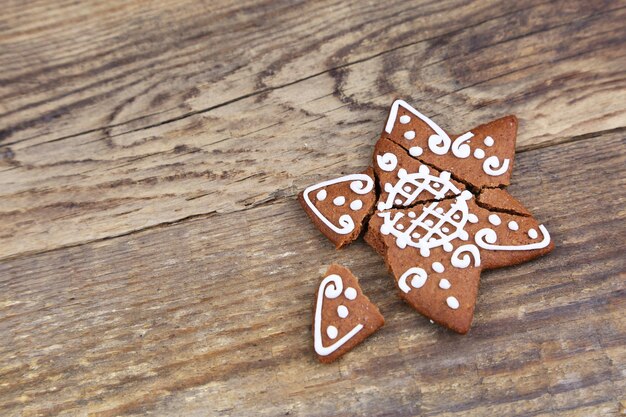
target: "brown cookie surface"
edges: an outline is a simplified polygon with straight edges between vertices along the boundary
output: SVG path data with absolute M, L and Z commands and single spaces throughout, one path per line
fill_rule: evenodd
M 316 292 L 313 325 L 314 349 L 320 361 L 324 363 L 332 362 L 356 346 L 378 329 L 384 325 L 384 319 L 377 307 L 363 294 L 357 279 L 348 269 L 339 265 L 334 264 L 329 267 Z
M 349 175 L 319 183 L 309 187 L 299 194 L 298 198 L 305 211 L 319 230 L 338 248 L 345 246 L 356 239 L 362 230 L 363 221 L 371 212 L 376 201 L 376 196 L 373 169 L 369 167 L 364 173 Z

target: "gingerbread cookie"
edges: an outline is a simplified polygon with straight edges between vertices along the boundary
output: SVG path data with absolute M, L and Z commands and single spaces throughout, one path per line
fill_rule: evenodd
M 396 100 L 392 106 L 384 129 L 374 151 L 373 162 L 379 195 L 371 217 L 366 213 L 361 219 L 369 223 L 364 240 L 384 258 L 402 298 L 416 310 L 434 321 L 459 333 L 466 333 L 470 328 L 477 296 L 481 271 L 521 263 L 550 252 L 554 246 L 547 229 L 536 221 L 525 207 L 504 189 L 509 184 L 513 163 L 518 119 L 508 116 L 480 126 L 458 136 L 448 134 L 431 120 L 401 100 Z
M 329 267 L 319 286 L 316 297 L 313 328 L 314 348 L 319 360 L 324 363 L 332 362 L 350 350 L 384 325 L 384 319 L 377 308 L 362 292 L 357 279 L 347 268 L 334 264 Z
M 372 211 L 376 198 L 373 169 L 368 168 L 364 173 L 349 175 L 319 183 L 309 187 L 299 194 L 298 198 L 302 206 L 313 222 L 327 238 L 333 242 L 338 249 L 357 239 L 363 226 L 363 221 Z

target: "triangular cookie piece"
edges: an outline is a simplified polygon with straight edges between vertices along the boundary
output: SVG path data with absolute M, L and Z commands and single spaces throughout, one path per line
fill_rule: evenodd
M 402 100 L 396 100 L 391 107 L 382 137 L 388 138 L 404 148 L 413 156 L 440 169 L 451 172 L 453 177 L 469 184 L 474 188 L 508 186 L 512 171 L 518 122 L 516 116 L 507 116 L 476 127 L 461 135 L 449 135 L 433 121 Z
M 319 360 L 324 363 L 332 362 L 353 348 L 381 327 L 384 323 L 384 319 L 378 309 L 362 292 L 357 279 L 348 269 L 339 265 L 333 264 L 329 268 L 317 291 L 313 327 L 314 348 Z
M 433 168 L 409 156 L 406 150 L 390 140 L 382 137 L 375 146 L 373 158 L 374 170 L 379 186 L 380 192 L 377 210 L 384 210 L 394 208 L 409 207 L 420 202 L 438 200 L 460 194 L 466 188 L 463 184 L 451 179 L 450 173 Z
M 305 211 L 320 231 L 339 249 L 357 239 L 362 229 L 364 219 L 372 212 L 376 199 L 373 170 L 369 167 L 364 173 L 349 175 L 312 185 L 299 194 L 298 198 Z

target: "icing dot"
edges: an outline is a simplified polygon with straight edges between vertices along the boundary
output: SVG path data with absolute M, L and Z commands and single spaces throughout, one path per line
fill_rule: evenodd
M 453 245 L 449 242 L 445 242 L 443 245 L 444 250 L 447 252 L 451 252 L 453 249 Z
M 519 229 L 519 227 L 518 223 L 514 221 L 510 221 L 508 224 L 508 228 L 511 230 L 515 231 Z
M 330 339 L 335 339 L 338 335 L 338 329 L 334 326 L 331 325 L 327 327 L 326 332 L 327 334 Z
M 377 206 L 378 210 L 381 211 L 385 210 L 386 208 L 386 206 L 384 202 L 379 202 Z
M 501 224 L 501 220 L 499 216 L 495 214 L 491 214 L 488 218 L 489 222 L 494 225 L 497 226 Z
M 323 201 L 326 199 L 327 195 L 327 191 L 323 189 L 316 194 L 317 201 Z
M 446 299 L 447 306 L 451 308 L 451 309 L 455 309 L 455 310 L 459 308 L 459 302 L 455 297 L 451 296 Z
M 411 188 L 410 186 L 406 186 L 402 189 L 404 189 L 404 191 L 408 193 L 411 192 Z
M 409 212 L 408 215 L 410 218 L 415 218 L 416 216 L 415 212 Z
M 488 136 L 484 139 L 484 144 L 489 147 L 493 146 L 494 144 L 494 139 L 492 137 Z
M 442 214 L 444 211 L 442 207 L 437 207 L 435 211 L 440 214 Z
M 435 272 L 440 273 L 444 272 L 445 270 L 444 265 L 439 262 L 435 262 L 432 264 L 432 268 Z
M 395 202 L 396 205 L 400 205 L 402 204 L 402 200 L 400 199 L 396 199 Z
M 415 132 L 413 131 L 408 131 L 404 133 L 404 138 L 408 139 L 406 140 L 411 140 L 415 138 Z
M 400 123 L 405 124 L 409 123 L 410 121 L 410 117 L 407 115 L 402 115 L 399 120 L 400 120 Z
M 442 289 L 449 289 L 451 286 L 450 282 L 447 279 L 443 278 L 445 279 L 441 279 L 439 283 L 439 287 Z
M 363 207 L 363 203 L 361 200 L 357 199 L 350 203 L 350 208 L 353 210 L 359 210 Z
M 399 224 L 395 227 L 399 230 L 403 230 L 404 229 L 404 225 L 400 224 Z
M 345 318 L 349 315 L 349 311 L 347 307 L 343 305 L 339 305 L 337 308 L 337 313 L 340 318 Z
M 474 150 L 474 157 L 477 159 L 482 159 L 485 157 L 485 153 L 482 149 L 478 148 Z
M 337 206 L 341 206 L 341 205 L 345 204 L 346 200 L 344 196 L 338 196 L 333 200 L 333 204 Z
M 420 233 L 415 232 L 414 234 L 413 232 L 412 236 L 411 234 L 412 238 L 417 239 L 421 236 Z
M 411 156 L 415 156 L 416 157 L 422 155 L 423 151 L 423 149 L 422 148 L 418 146 L 414 146 L 409 149 L 409 152 Z
M 432 187 L 435 188 L 439 188 L 441 185 L 442 184 L 436 182 L 432 184 Z
M 478 221 L 478 217 L 475 215 L 471 213 L 468 216 L 468 221 L 472 223 L 477 223 Z
M 432 227 L 434 223 L 433 222 L 431 219 L 428 219 L 423 223 L 429 227 Z
M 447 227 L 443 227 L 441 228 L 442 232 L 447 233 L 449 232 L 449 228 Z
M 455 220 L 459 220 L 461 218 L 459 214 L 455 214 L 451 217 Z
M 357 296 L 357 292 L 354 288 L 350 287 L 349 287 L 344 291 L 344 295 L 347 299 L 352 300 L 354 300 Z
M 536 239 L 538 236 L 538 234 L 536 230 L 531 228 L 528 232 L 528 236 L 532 239 Z

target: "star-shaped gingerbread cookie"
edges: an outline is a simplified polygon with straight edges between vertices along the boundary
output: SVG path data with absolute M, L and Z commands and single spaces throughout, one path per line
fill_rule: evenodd
M 549 252 L 554 248 L 547 229 L 533 218 L 527 209 L 504 189 L 511 179 L 518 119 L 508 116 L 477 127 L 460 135 L 449 135 L 435 123 L 402 100 L 396 100 L 392 105 L 385 127 L 374 150 L 372 171 L 325 182 L 308 188 L 302 194 L 300 200 L 305 210 L 322 231 L 340 248 L 358 237 L 363 223 L 367 222 L 366 242 L 382 256 L 395 280 L 400 296 L 417 311 L 444 326 L 464 335 L 470 328 L 477 296 L 481 271 L 522 263 Z M 340 189 L 330 188 L 334 183 L 349 181 L 358 183 Z M 369 188 L 368 177 L 379 186 Z M 324 204 L 325 199 L 343 204 Z M 366 208 L 375 200 L 372 210 Z

